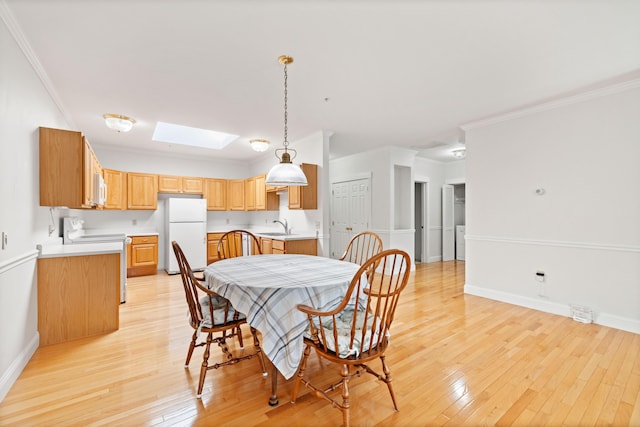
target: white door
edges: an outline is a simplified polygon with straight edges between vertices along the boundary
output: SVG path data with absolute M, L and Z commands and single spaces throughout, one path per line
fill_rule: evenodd
M 167 240 L 169 243 L 175 240 L 180 246 L 192 270 L 202 270 L 206 265 L 206 253 L 207 249 L 206 236 L 206 223 L 200 222 L 185 222 L 181 223 L 169 223 L 169 235 Z M 179 272 L 177 261 L 171 247 L 167 261 L 166 270 L 171 274 Z
M 454 218 L 454 186 L 445 184 L 442 188 L 442 261 L 450 261 L 454 259 L 455 253 L 455 241 Z
M 368 177 L 363 179 L 334 183 L 332 185 L 331 224 L 331 258 L 339 258 L 343 254 L 350 239 L 356 234 L 369 228 L 370 208 L 369 181 Z

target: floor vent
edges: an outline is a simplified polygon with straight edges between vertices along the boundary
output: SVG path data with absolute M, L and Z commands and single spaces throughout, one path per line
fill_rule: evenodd
M 589 307 L 577 305 L 570 305 L 571 316 L 574 320 L 579 322 L 588 324 L 593 322 L 593 312 Z

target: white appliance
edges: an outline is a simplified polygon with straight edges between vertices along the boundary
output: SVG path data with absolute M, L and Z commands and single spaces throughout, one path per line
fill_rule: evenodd
M 456 228 L 456 260 L 465 260 L 465 225 L 457 225 Z
M 94 173 L 93 180 L 92 205 L 96 206 L 103 206 L 106 201 L 106 197 L 107 187 L 101 174 L 99 173 Z
M 63 217 L 63 244 L 99 243 L 112 242 L 121 242 L 122 248 L 120 255 L 120 302 L 125 304 L 126 300 L 127 270 L 126 249 L 126 244 L 130 242 L 130 238 L 124 233 L 105 233 L 91 232 L 84 229 L 84 221 L 76 217 Z
M 193 270 L 203 270 L 206 266 L 206 257 L 207 243 L 206 226 L 207 212 L 206 199 L 172 198 L 168 198 L 165 202 L 165 270 L 170 274 L 179 273 L 179 268 L 171 244 L 173 240 L 179 244 Z

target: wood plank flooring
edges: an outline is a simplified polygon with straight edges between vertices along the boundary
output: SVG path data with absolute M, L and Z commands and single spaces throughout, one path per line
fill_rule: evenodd
M 386 386 L 369 376 L 354 379 L 351 384 L 353 426 L 563 425 L 572 426 L 599 425 L 640 426 L 640 335 L 600 326 L 582 324 L 566 318 L 464 294 L 464 263 L 454 261 L 419 265 L 401 299 L 392 330 L 392 341 L 388 355 L 400 412 L 394 412 Z M 262 378 L 257 359 L 208 372 L 202 400 L 195 398 L 202 350 L 197 348 L 188 370 L 183 368 L 191 330 L 179 276 L 156 275 L 129 279 L 128 302 L 121 306 L 120 330 L 106 335 L 39 348 L 0 406 L 0 425 L 112 426 L 125 425 L 331 426 L 341 424 L 341 413 L 304 389 L 295 406 L 289 402 L 293 382 L 280 379 L 280 406 L 269 408 L 270 378 Z M 340 372 L 312 355 L 308 369 L 312 376 L 333 379 Z M 215 347 L 211 358 L 220 358 L 220 351 Z M 251 343 L 247 328 L 245 342 Z

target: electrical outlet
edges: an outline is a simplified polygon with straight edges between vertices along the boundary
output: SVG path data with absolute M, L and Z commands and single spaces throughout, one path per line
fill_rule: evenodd
M 54 233 L 55 229 L 55 226 L 53 225 L 49 225 L 48 228 L 49 236 L 50 236 Z
M 132 225 L 135 226 L 137 225 L 137 219 L 132 219 Z

